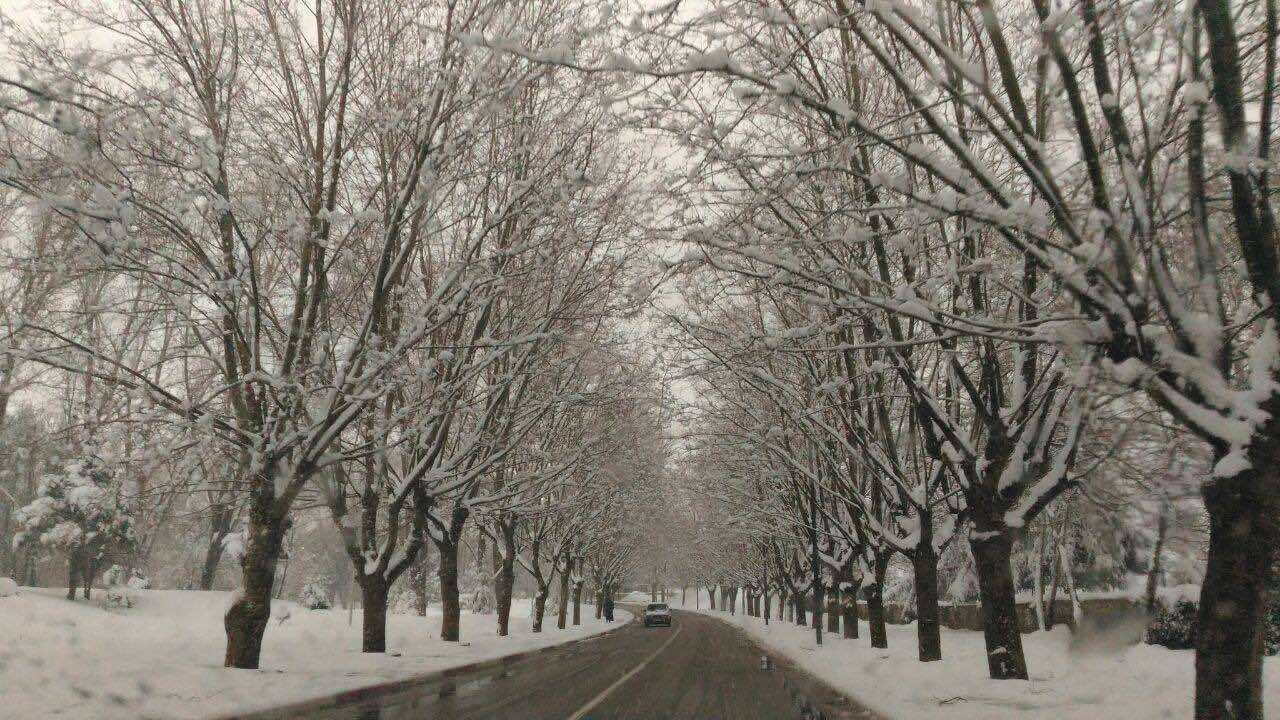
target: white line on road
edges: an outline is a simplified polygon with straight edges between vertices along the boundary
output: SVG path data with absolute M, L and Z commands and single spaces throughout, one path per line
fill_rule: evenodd
M 673 642 L 681 631 L 682 627 L 677 627 L 669 639 L 648 657 L 596 696 L 566 720 L 582 720 L 588 713 L 606 699 L 611 693 L 645 667 Z

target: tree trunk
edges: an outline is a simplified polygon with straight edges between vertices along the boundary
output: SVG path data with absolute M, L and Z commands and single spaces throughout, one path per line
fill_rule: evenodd
M 94 557 L 88 556 L 85 561 L 81 576 L 83 594 L 83 598 L 87 600 L 91 599 L 91 590 L 93 582 L 97 574 L 98 566 L 98 560 Z
M 772 595 L 766 590 L 763 594 L 762 616 L 766 625 L 769 624 L 770 617 L 772 610 Z
M 458 571 L 458 545 L 454 543 L 436 543 L 439 553 L 438 580 L 439 578 L 442 614 L 440 637 L 442 641 L 457 642 L 460 638 L 460 616 L 461 610 Z
M 509 553 L 501 559 L 499 570 L 495 577 L 495 601 L 497 617 L 497 635 L 501 637 L 509 636 L 509 623 L 512 604 L 515 573 L 514 568 L 514 554 Z
M 867 602 L 868 606 L 868 618 L 871 646 L 877 648 L 887 648 L 887 634 L 886 621 L 883 602 L 883 587 L 885 574 L 889 560 L 887 555 L 877 555 L 874 562 L 874 576 Z
M 562 630 L 566 628 L 567 624 L 567 614 L 569 598 L 569 580 L 570 564 L 566 562 L 566 566 L 562 572 L 560 578 L 560 582 L 557 600 L 557 628 Z
M 827 630 L 831 633 L 836 633 L 840 632 L 840 591 L 838 587 L 833 587 L 828 596 L 826 611 L 827 615 Z
M 1015 586 L 1010 563 L 1011 541 L 1005 530 L 992 531 L 975 525 L 975 532 L 970 538 L 972 553 L 975 559 L 980 591 L 985 643 L 987 652 L 990 677 L 994 679 L 1028 679 L 1027 670 L 1016 609 Z
M 497 618 L 497 635 L 501 637 L 508 636 L 514 584 L 516 555 L 514 538 L 515 530 L 515 520 L 498 523 L 498 536 L 495 540 L 493 559 L 495 565 L 494 588 L 495 607 Z
M 426 616 L 428 605 L 428 589 L 427 585 L 429 581 L 428 564 L 428 551 L 429 543 L 424 543 L 420 549 L 409 571 L 409 579 L 415 599 L 415 614 L 422 618 Z
M 29 587 L 34 587 L 38 585 L 38 576 L 36 566 L 36 546 L 30 546 L 25 554 L 25 558 L 23 562 L 25 579 L 23 584 Z
M 916 549 L 912 557 L 915 586 L 919 659 L 922 663 L 941 660 L 940 616 L 938 583 L 938 558 L 929 541 Z
M 710 608 L 712 611 L 716 610 L 715 591 L 714 585 L 708 589 L 709 598 L 710 602 Z
M 793 595 L 794 600 L 793 604 L 795 613 L 794 615 L 795 625 L 802 627 L 807 626 L 806 615 L 806 610 L 805 605 L 808 597 L 802 592 L 798 592 Z
M 1166 513 L 1162 507 L 1158 521 L 1157 535 L 1145 588 L 1145 601 L 1149 613 L 1155 612 L 1157 590 L 1162 569 L 1161 562 L 1161 556 L 1166 538 L 1168 521 Z
M 76 598 L 76 592 L 79 588 L 80 584 L 79 578 L 81 561 L 78 552 L 70 551 L 68 559 L 68 579 L 67 600 L 74 602 Z
M 214 506 L 211 510 L 210 525 L 210 537 L 200 575 L 200 589 L 205 591 L 212 590 L 219 564 L 224 551 L 224 542 L 230 531 L 232 516 L 231 510 L 220 504 Z
M 817 644 L 821 644 L 821 637 L 822 621 L 825 608 L 824 588 L 821 583 L 815 581 L 812 591 L 812 608 L 811 626 L 815 631 Z
M 1046 617 L 1044 606 L 1043 568 L 1046 555 L 1046 536 L 1049 530 L 1044 530 L 1039 534 L 1038 541 L 1037 559 L 1033 575 L 1034 580 L 1035 608 L 1039 630 L 1047 630 Z
M 1077 627 L 1082 615 L 1074 580 L 1074 571 L 1070 563 L 1066 567 L 1066 572 L 1065 572 L 1067 584 L 1066 589 L 1071 608 L 1071 627 Z M 1072 555 L 1074 555 L 1074 550 L 1072 550 Z
M 1054 542 L 1053 553 L 1054 559 L 1052 581 L 1046 615 L 1046 619 L 1045 630 L 1052 630 L 1055 623 L 1055 613 L 1056 603 L 1061 577 L 1061 554 L 1056 538 Z
M 379 577 L 367 576 L 361 579 L 363 625 L 362 626 L 362 653 L 383 653 L 386 649 L 386 623 L 388 592 L 387 584 Z
M 573 610 L 572 611 L 572 625 L 576 626 L 581 625 L 581 600 L 583 583 L 580 581 L 575 581 L 573 586 L 572 595 Z
M 541 587 L 535 596 L 534 601 L 533 615 L 531 632 L 536 633 L 542 632 L 543 620 L 545 615 L 546 603 L 549 593 L 549 589 L 545 587 Z
M 1231 479 L 1217 478 L 1203 486 L 1202 493 L 1210 519 L 1209 550 L 1197 617 L 1196 656 L 1195 717 L 1199 720 L 1263 720 L 1262 674 L 1267 584 L 1277 538 L 1277 516 L 1280 512 L 1274 494 L 1280 470 L 1273 465 L 1261 473 L 1248 472 Z
M 201 569 L 199 584 L 200 589 L 204 591 L 212 590 L 216 577 L 217 570 L 224 550 L 223 542 L 224 536 L 215 535 L 210 540 Z
M 855 639 L 859 637 L 857 605 L 857 595 L 860 588 L 860 583 L 850 583 L 841 590 L 841 608 L 843 637 L 847 639 Z
M 272 589 L 275 577 L 275 568 L 288 524 L 286 520 L 271 513 L 273 497 L 257 495 L 253 498 L 250 510 L 245 552 L 241 559 L 242 589 L 224 615 L 224 625 L 227 641 L 224 665 L 231 668 L 258 669 L 263 637 L 270 615 Z

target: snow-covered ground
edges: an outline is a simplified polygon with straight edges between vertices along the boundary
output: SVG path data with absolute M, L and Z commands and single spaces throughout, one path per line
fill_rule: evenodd
M 278 608 L 266 634 L 260 671 L 228 670 L 221 667 L 224 648 L 222 616 L 229 594 L 221 592 L 139 591 L 136 607 L 126 610 L 103 609 L 98 602 L 106 593 L 98 590 L 93 601 L 66 602 L 62 590 L 22 588 L 20 595 L 0 599 L 0 718 L 190 718 L 215 716 L 323 696 L 361 686 L 409 677 L 589 636 L 620 626 L 630 618 L 619 610 L 613 624 L 595 621 L 593 608 L 583 607 L 583 626 L 558 631 L 551 612 L 543 634 L 531 634 L 528 601 L 517 601 L 512 613 L 512 634 L 504 639 L 495 636 L 496 616 L 463 614 L 462 644 L 439 641 L 439 616 L 389 615 L 387 648 L 401 657 L 360 653 L 360 615 L 357 609 L 349 624 L 347 611 L 310 611 L 292 603 L 273 602 Z
M 1061 626 L 1050 632 L 1026 634 L 1023 639 L 1031 679 L 1027 682 L 989 680 L 982 633 L 943 628 L 943 661 L 931 663 L 918 663 L 915 625 L 888 625 L 888 650 L 870 648 L 865 621 L 860 626 L 861 638 L 848 640 L 825 634 L 823 646 L 817 647 L 812 629 L 774 620 L 766 627 L 760 619 L 707 610 L 705 593 L 700 599 L 703 612 L 738 625 L 762 645 L 794 660 L 799 666 L 885 716 L 893 719 L 984 720 L 1003 718 L 1046 720 L 1163 720 L 1193 716 L 1194 652 L 1176 651 L 1149 645 L 1073 650 L 1069 629 Z M 1280 712 L 1280 658 L 1270 657 L 1264 663 L 1264 684 L 1268 717 Z

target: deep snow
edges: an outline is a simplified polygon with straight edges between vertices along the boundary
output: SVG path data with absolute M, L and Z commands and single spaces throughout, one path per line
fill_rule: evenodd
M 401 657 L 360 653 L 360 615 L 357 609 L 349 624 L 347 611 L 313 611 L 279 600 L 265 638 L 260 671 L 228 670 L 220 666 L 225 646 L 221 620 L 229 593 L 151 590 L 137 591 L 137 604 L 130 610 L 103 609 L 106 592 L 95 589 L 93 601 L 67 602 L 64 590 L 23 588 L 20 595 L 0 600 L 0 718 L 194 718 L 215 716 L 323 696 L 347 689 L 403 678 L 585 637 L 621 626 L 630 616 L 619 611 L 613 624 L 595 621 L 593 607 L 583 607 L 583 626 L 558 631 L 551 611 L 542 634 L 531 634 L 528 601 L 517 601 L 512 613 L 510 637 L 496 637 L 496 615 L 463 615 L 462 644 L 439 641 L 439 616 L 388 615 L 387 650 L 402 653 Z

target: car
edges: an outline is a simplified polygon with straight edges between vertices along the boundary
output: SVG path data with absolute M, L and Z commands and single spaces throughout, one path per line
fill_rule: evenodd
M 671 611 L 669 607 L 666 603 L 649 603 L 644 612 L 644 623 L 645 627 L 651 627 L 657 625 L 671 626 Z

